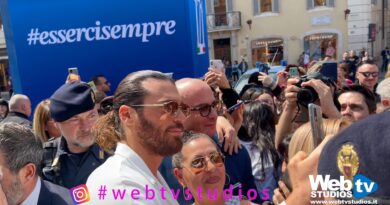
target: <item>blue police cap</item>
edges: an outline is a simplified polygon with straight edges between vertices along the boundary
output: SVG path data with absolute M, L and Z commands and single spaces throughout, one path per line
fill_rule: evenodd
M 318 167 L 318 174 L 324 176 L 329 174 L 331 179 L 338 179 L 342 176 L 353 181 L 356 175 L 363 175 L 374 182 L 377 183 L 378 187 L 376 191 L 368 196 L 369 197 L 377 198 L 386 200 L 390 199 L 390 116 L 390 112 L 386 112 L 372 116 L 371 116 L 366 119 L 356 122 L 329 141 L 322 151 Z
M 86 83 L 82 82 L 74 82 L 70 83 L 63 84 L 59 89 L 58 88 L 50 98 L 50 112 L 51 116 L 54 120 L 58 122 L 62 122 L 67 120 L 76 115 L 93 109 L 95 105 L 94 95 L 92 90 L 90 86 Z

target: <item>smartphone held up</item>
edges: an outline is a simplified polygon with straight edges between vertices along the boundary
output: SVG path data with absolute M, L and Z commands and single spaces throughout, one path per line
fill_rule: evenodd
M 217 71 L 220 72 L 224 72 L 224 65 L 222 61 L 223 60 L 217 59 L 212 59 L 214 60 L 210 60 L 210 68 L 212 68 Z
M 81 81 L 81 80 L 80 76 L 78 72 L 78 68 L 74 67 L 70 68 L 68 68 L 68 76 L 66 81 L 68 82 Z
M 311 127 L 313 139 L 313 146 L 316 147 L 321 143 L 325 136 L 324 135 L 323 124 L 322 115 L 322 111 L 320 106 L 310 103 L 308 106 L 309 116 Z

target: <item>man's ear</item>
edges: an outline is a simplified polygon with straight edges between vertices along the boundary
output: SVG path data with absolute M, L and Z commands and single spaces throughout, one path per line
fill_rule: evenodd
M 119 117 L 122 123 L 126 124 L 133 123 L 135 118 L 136 118 L 136 113 L 135 109 L 131 107 L 126 105 L 121 105 L 119 109 Z
M 182 170 L 183 169 L 175 168 L 174 168 L 173 172 L 178 181 L 182 186 L 183 187 L 187 187 L 187 186 L 184 181 Z
M 19 176 L 22 184 L 25 184 L 30 182 L 35 179 L 37 171 L 36 167 L 33 163 L 29 163 L 23 167 L 19 172 Z

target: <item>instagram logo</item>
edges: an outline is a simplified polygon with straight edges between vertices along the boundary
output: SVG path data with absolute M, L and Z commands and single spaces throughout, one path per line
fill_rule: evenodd
M 87 186 L 84 184 L 78 186 L 76 187 L 72 187 L 74 188 L 70 189 L 70 193 L 74 203 L 77 204 L 81 204 L 90 201 L 90 197 Z

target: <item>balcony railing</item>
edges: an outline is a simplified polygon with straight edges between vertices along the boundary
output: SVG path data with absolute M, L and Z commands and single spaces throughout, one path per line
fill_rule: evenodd
M 229 12 L 217 14 L 211 14 L 207 15 L 207 20 L 208 32 L 220 31 L 225 30 L 237 30 L 241 29 L 241 14 L 238 10 L 233 12 Z

